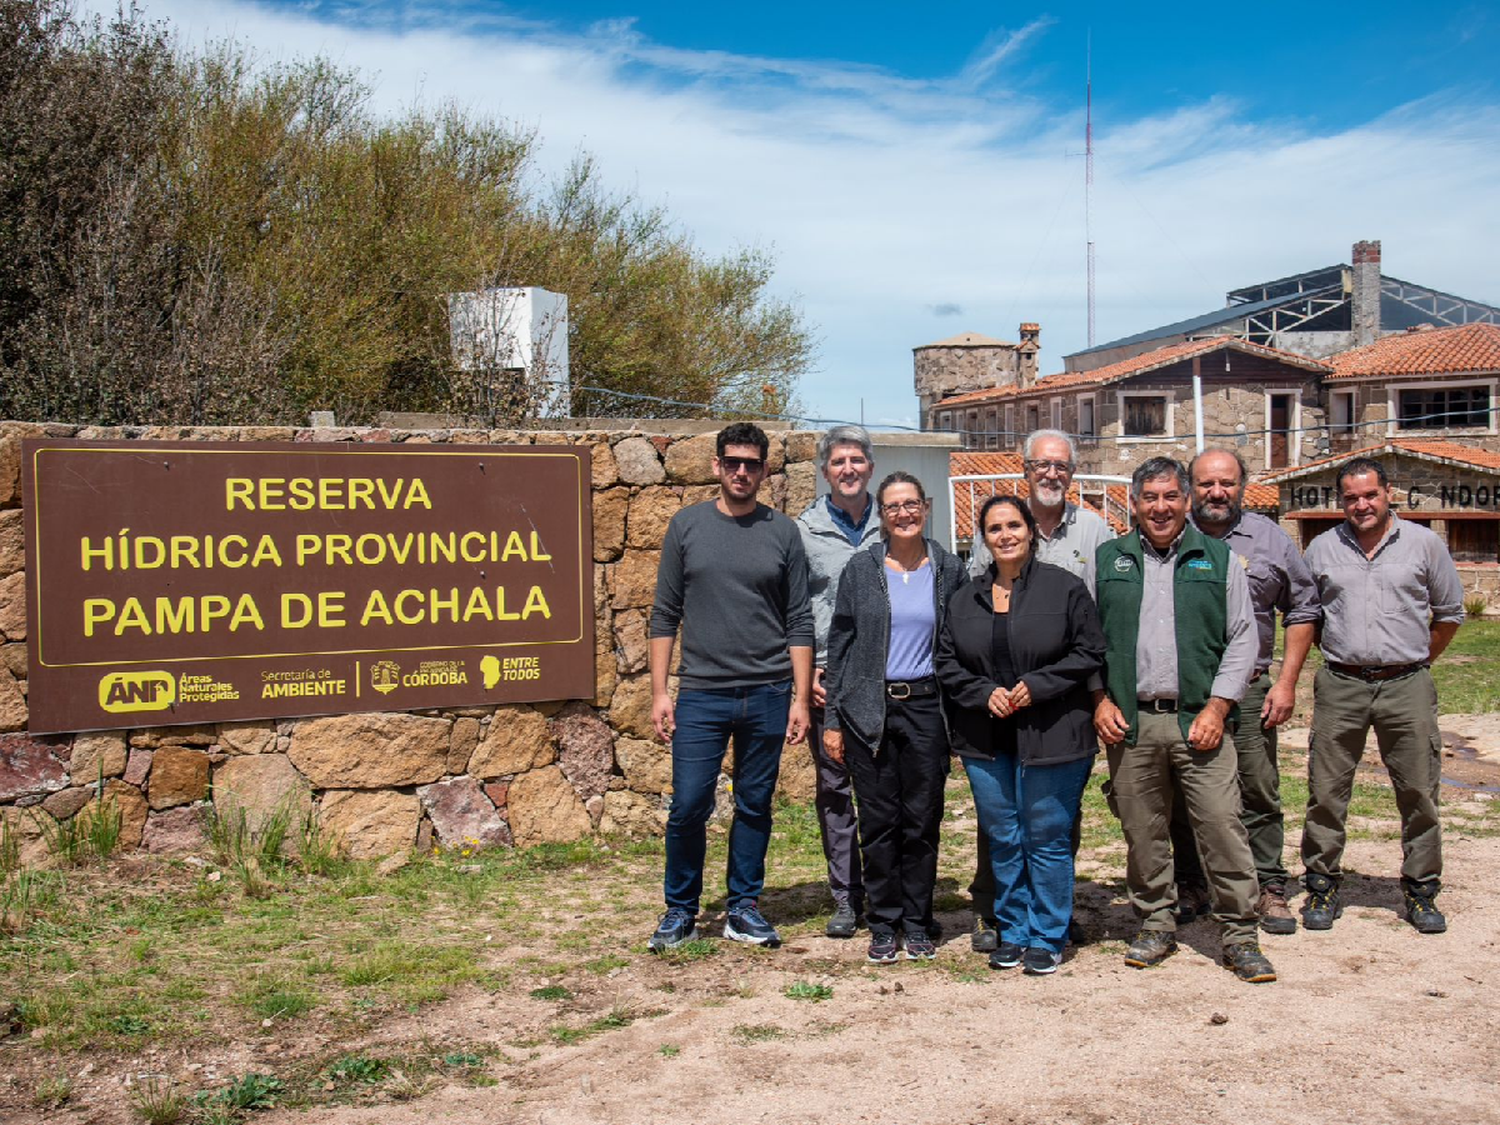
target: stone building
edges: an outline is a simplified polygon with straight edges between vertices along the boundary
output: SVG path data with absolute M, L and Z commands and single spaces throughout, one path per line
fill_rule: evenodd
M 1191 457 L 1197 440 L 1191 379 L 1200 375 L 1204 392 L 1204 430 L 1209 444 L 1233 445 L 1256 473 L 1296 465 L 1327 452 L 1321 401 L 1321 382 L 1332 370 L 1329 364 L 1231 337 L 1173 344 L 1092 371 L 1051 375 L 1029 386 L 1008 386 L 954 395 L 942 400 L 931 410 L 934 428 L 961 431 L 967 448 L 1020 451 L 1025 435 L 1039 428 L 1056 428 L 1078 436 L 1079 472 L 1125 475 L 1149 456 Z
M 916 392 L 919 400 L 921 430 L 940 428 L 929 424 L 929 413 L 934 404 L 955 393 L 982 389 L 1029 386 L 1037 381 L 1040 327 L 1034 323 L 1022 323 L 1019 327 L 1020 343 L 1012 343 L 969 332 L 913 349 Z
M 1317 535 L 1344 520 L 1335 479 L 1339 466 L 1351 456 L 1369 456 L 1383 463 L 1394 493 L 1393 503 L 1401 518 L 1427 525 L 1443 538 L 1459 568 L 1467 592 L 1485 596 L 1492 605 L 1500 605 L 1500 453 L 1444 440 L 1394 439 L 1367 445 L 1272 474 L 1261 483 L 1278 488 L 1280 523 L 1304 549 Z
M 1330 427 L 1331 453 L 1343 452 L 1381 438 L 1424 438 L 1458 440 L 1465 445 L 1500 452 L 1500 437 L 1496 424 L 1497 382 L 1500 378 L 1500 324 L 1478 323 L 1446 329 L 1413 329 L 1331 357 L 1332 371 L 1325 380 L 1327 420 Z

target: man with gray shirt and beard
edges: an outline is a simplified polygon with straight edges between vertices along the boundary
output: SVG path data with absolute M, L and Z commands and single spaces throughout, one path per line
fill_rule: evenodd
M 808 732 L 814 632 L 808 599 L 806 558 L 795 523 L 756 500 L 767 471 L 768 438 L 757 425 L 736 422 L 718 433 L 713 468 L 720 485 L 718 498 L 681 509 L 670 521 L 662 549 L 650 629 L 650 666 L 653 727 L 672 749 L 673 793 L 665 836 L 664 912 L 648 946 L 656 953 L 696 937 L 706 846 L 706 830 L 728 741 L 734 739 L 734 817 L 728 842 L 726 939 L 768 946 L 779 945 L 779 934 L 758 909 L 772 824 L 772 803 L 783 743 L 800 744 Z M 675 705 L 667 686 L 678 627 L 683 635 L 678 695 Z
M 851 775 L 844 762 L 831 759 L 823 745 L 826 694 L 823 681 L 827 663 L 828 639 L 842 571 L 857 550 L 866 549 L 879 539 L 881 524 L 868 490 L 875 466 L 869 434 L 863 427 L 847 424 L 833 427 L 820 438 L 817 449 L 820 470 L 831 491 L 819 497 L 798 517 L 797 524 L 808 560 L 809 588 L 816 632 L 816 644 L 809 743 L 816 770 L 816 807 L 827 867 L 828 883 L 835 909 L 824 930 L 830 938 L 851 938 L 856 931 L 865 898 Z

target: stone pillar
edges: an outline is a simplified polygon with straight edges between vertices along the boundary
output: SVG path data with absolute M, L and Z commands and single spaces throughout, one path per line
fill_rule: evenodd
M 1373 343 L 1380 336 L 1380 297 L 1381 245 L 1378 240 L 1355 242 L 1352 252 L 1352 344 L 1357 347 Z

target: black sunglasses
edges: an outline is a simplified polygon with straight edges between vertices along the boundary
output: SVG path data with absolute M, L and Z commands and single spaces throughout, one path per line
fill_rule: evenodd
M 764 468 L 765 462 L 760 458 L 749 458 L 730 456 L 724 456 L 719 459 L 722 468 L 731 474 L 743 469 L 750 473 L 758 473 Z

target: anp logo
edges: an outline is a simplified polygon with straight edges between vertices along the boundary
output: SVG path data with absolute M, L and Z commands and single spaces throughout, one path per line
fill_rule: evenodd
M 99 682 L 98 698 L 101 709 L 111 713 L 124 713 L 167 710 L 175 703 L 177 698 L 175 677 L 171 673 L 163 671 L 146 672 L 116 672 L 105 675 Z

